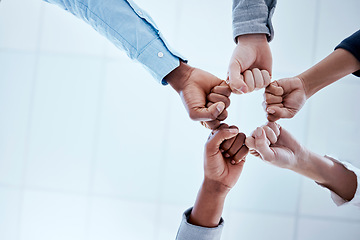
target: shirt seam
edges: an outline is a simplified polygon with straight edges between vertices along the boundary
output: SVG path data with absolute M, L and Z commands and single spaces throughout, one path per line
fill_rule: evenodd
M 123 37 L 122 36 L 120 33 L 113 28 L 101 18 L 88 7 L 88 6 L 81 2 L 77 0 L 75 1 L 80 5 L 82 5 L 83 9 L 83 10 L 87 10 L 93 15 L 96 17 L 104 24 L 117 34 L 118 36 L 119 37 L 125 42 L 131 46 L 135 51 L 137 49 L 129 42 Z
M 152 43 L 158 39 L 161 40 L 160 37 L 156 37 L 153 39 L 142 48 L 140 52 L 139 50 L 138 56 L 137 54 L 136 58 L 139 58 L 142 53 L 144 53 L 144 52 L 147 48 L 148 46 L 152 44 Z

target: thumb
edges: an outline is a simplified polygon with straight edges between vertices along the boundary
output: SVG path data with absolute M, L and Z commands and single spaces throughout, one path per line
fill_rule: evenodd
M 228 75 L 229 81 L 229 85 L 232 91 L 237 94 L 241 94 L 246 93 L 248 92 L 248 88 L 244 80 L 244 78 L 242 74 L 242 68 L 240 64 L 235 62 L 234 62 L 229 65 Z
M 223 112 L 225 108 L 225 104 L 222 102 L 218 102 L 214 104 L 207 108 L 205 107 L 200 107 L 193 109 L 190 113 L 190 118 L 194 120 L 203 121 L 211 121 L 217 119 L 218 116 Z
M 269 143 L 267 140 L 265 132 L 263 128 L 259 127 L 254 131 L 255 145 L 255 149 L 260 155 L 262 159 L 266 161 L 270 161 L 272 160 L 274 156 L 274 152 L 270 149 L 269 144 Z
M 208 155 L 214 155 L 218 153 L 220 148 L 220 146 L 224 141 L 232 138 L 236 136 L 239 132 L 238 128 L 228 128 L 230 127 L 223 128 L 220 126 L 217 130 L 213 132 L 206 145 L 206 150 Z
M 273 106 L 269 106 L 266 110 L 268 114 L 273 116 L 273 117 L 278 119 L 283 118 L 292 118 L 295 114 L 293 110 L 285 107 Z

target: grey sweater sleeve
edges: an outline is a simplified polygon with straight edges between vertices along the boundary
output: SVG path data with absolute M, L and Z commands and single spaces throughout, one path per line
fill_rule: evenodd
M 271 20 L 272 16 L 274 12 L 277 0 L 233 0 L 233 8 L 232 12 L 233 22 L 233 37 L 236 43 L 236 37 L 240 35 L 259 33 L 267 34 L 268 41 L 272 40 L 274 36 L 274 32 Z
M 197 226 L 193 225 L 188 222 L 188 219 L 191 213 L 192 209 L 192 207 L 184 212 L 180 226 L 177 233 L 176 240 L 220 240 L 222 231 L 224 224 L 224 222 L 222 217 L 218 226 L 214 228 L 209 228 Z

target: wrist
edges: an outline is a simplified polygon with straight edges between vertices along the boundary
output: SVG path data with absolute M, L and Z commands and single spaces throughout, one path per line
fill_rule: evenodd
M 301 83 L 305 93 L 306 99 L 308 99 L 316 92 L 311 91 L 310 85 L 309 82 L 308 76 L 305 75 L 307 74 L 302 73 L 298 75 L 295 77 L 299 79 Z
M 231 189 L 232 188 L 218 181 L 205 177 L 201 187 L 202 191 L 206 192 L 206 193 L 215 197 L 224 198 L 226 198 L 227 195 Z
M 166 76 L 165 75 L 165 79 L 173 88 L 173 89 L 179 93 L 184 87 L 190 76 L 194 68 L 185 63 L 180 60 L 180 65 L 172 71 Z
M 247 34 L 243 35 L 240 35 L 236 37 L 236 43 L 239 44 L 245 44 L 249 43 L 254 44 L 260 43 L 263 44 L 264 42 L 267 43 L 267 39 L 266 34 Z

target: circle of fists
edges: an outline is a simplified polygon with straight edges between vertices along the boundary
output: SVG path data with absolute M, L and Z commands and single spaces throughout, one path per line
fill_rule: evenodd
M 301 155 L 303 151 L 302 147 L 288 132 L 275 122 L 279 119 L 284 118 L 291 118 L 295 116 L 306 102 L 307 96 L 303 82 L 299 77 L 287 78 L 282 79 L 272 82 L 270 80 L 270 74 L 265 70 L 260 70 L 257 68 L 243 72 L 241 82 L 246 85 L 247 93 L 258 89 L 265 88 L 263 106 L 269 122 L 253 131 L 250 136 L 246 137 L 244 133 L 240 133 L 237 137 L 230 139 L 226 139 L 220 146 L 219 150 L 222 154 L 225 160 L 228 159 L 229 163 L 235 165 L 244 160 L 248 152 L 255 156 L 259 157 L 263 160 L 279 167 L 288 168 L 294 167 L 298 161 L 295 157 Z M 220 129 L 225 127 L 221 122 L 227 118 L 228 114 L 227 109 L 230 104 L 230 95 L 235 91 L 229 86 L 228 81 L 224 81 L 219 85 L 214 87 L 207 96 L 207 108 L 219 102 L 223 102 L 225 106 L 223 111 L 216 120 L 205 122 L 201 123 L 211 129 Z

